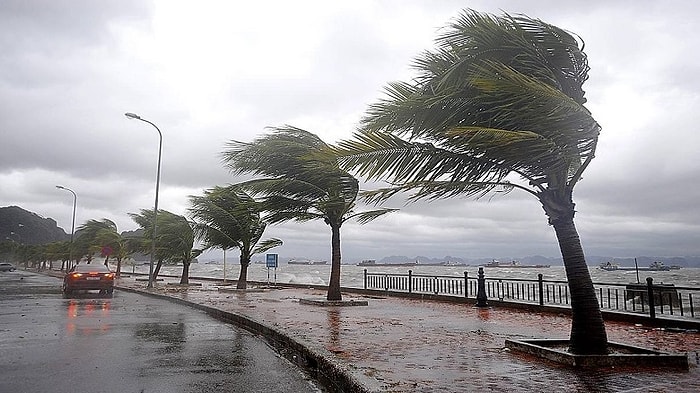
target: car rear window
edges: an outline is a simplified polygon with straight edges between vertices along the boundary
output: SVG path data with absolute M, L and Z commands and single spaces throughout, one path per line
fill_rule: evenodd
M 75 266 L 73 270 L 73 271 L 78 272 L 106 272 L 104 273 L 110 272 L 109 268 L 108 268 L 102 264 L 98 263 L 96 264 L 80 264 Z

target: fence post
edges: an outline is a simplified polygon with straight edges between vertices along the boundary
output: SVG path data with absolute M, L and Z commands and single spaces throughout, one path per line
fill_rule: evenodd
M 408 293 L 412 293 L 412 270 L 408 270 Z
M 648 276 L 646 280 L 647 282 L 647 290 L 648 296 L 649 310 L 649 314 L 651 319 L 655 319 L 655 303 L 653 289 L 653 278 L 649 277 Z
M 477 300 L 476 307 L 488 307 L 487 300 L 485 285 L 485 280 L 483 267 L 479 267 L 478 272 L 478 278 L 477 293 L 476 300 Z
M 543 278 L 543 274 L 539 273 L 538 276 L 539 296 L 539 302 L 540 306 L 543 306 L 544 305 L 544 301 L 543 296 L 544 298 Z
M 468 272 L 465 271 L 464 274 L 464 290 L 465 298 L 469 297 L 468 296 Z
M 364 289 L 366 290 L 368 285 L 368 281 L 367 270 L 365 267 L 363 277 L 364 277 L 363 282 L 364 280 Z

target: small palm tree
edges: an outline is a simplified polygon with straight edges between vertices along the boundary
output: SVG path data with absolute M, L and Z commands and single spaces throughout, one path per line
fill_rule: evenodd
M 202 251 L 198 249 L 193 249 L 194 241 L 194 234 L 193 227 L 194 223 L 189 222 L 184 216 L 177 215 L 162 209 L 159 213 L 158 222 L 159 232 L 156 240 L 160 245 L 164 259 L 174 263 L 182 263 L 183 268 L 180 280 L 180 284 L 189 284 L 189 270 L 192 261 L 200 255 Z
M 340 285 L 341 251 L 340 229 L 343 223 L 353 217 L 361 223 L 365 223 L 394 210 L 386 208 L 361 212 L 354 211 L 359 185 L 357 179 L 345 171 L 340 169 L 334 157 L 319 153 L 331 148 L 313 133 L 291 126 L 285 126 L 278 128 L 273 128 L 271 133 L 256 139 L 251 143 L 231 141 L 223 155 L 224 160 L 234 174 L 249 174 L 263 177 L 238 184 L 253 194 L 261 197 L 263 208 L 267 213 L 264 219 L 273 224 L 292 220 L 302 222 L 313 220 L 323 220 L 331 229 L 331 243 L 332 263 L 327 300 L 342 300 Z
M 91 254 L 98 252 L 108 251 L 103 255 L 105 258 L 104 262 L 105 266 L 109 266 L 109 258 L 115 251 L 118 255 L 123 245 L 124 240 L 117 229 L 117 225 L 109 219 L 104 218 L 100 221 L 92 219 L 87 221 L 77 229 L 81 232 L 82 239 L 90 243 L 89 252 Z M 118 265 L 117 270 L 120 271 L 120 266 L 121 260 L 118 260 Z
M 594 156 L 600 127 L 585 107 L 583 86 L 589 69 L 586 56 L 575 37 L 558 27 L 524 16 L 513 17 L 509 15 L 498 17 L 467 11 L 451 24 L 437 40 L 438 49 L 424 54 L 414 62 L 419 75 L 414 83 L 391 83 L 387 89 L 389 97 L 370 107 L 361 132 L 355 133 L 355 140 L 340 143 L 341 166 L 367 178 L 387 180 L 392 186 L 365 194 L 369 201 L 380 202 L 399 192 L 411 192 L 410 200 L 446 198 L 461 195 L 480 197 L 492 192 L 522 190 L 539 200 L 558 239 L 571 292 L 572 323 L 569 349 L 576 354 L 602 354 L 607 352 L 607 337 L 603 320 L 574 221 L 573 189 Z
M 140 249 L 139 250 L 142 254 L 150 255 L 152 251 L 152 240 L 153 226 L 155 215 L 153 210 L 147 209 L 141 209 L 140 213 L 129 213 L 129 215 L 133 221 L 137 223 L 143 231 L 142 235 L 139 242 Z M 167 248 L 156 239 L 155 255 L 152 256 L 153 260 L 157 260 L 153 275 L 153 280 L 156 280 L 163 263 L 167 256 Z M 161 209 L 158 212 L 158 219 L 159 225 L 161 218 Z
M 241 267 L 237 284 L 238 289 L 247 289 L 247 272 L 252 256 L 266 251 L 282 244 L 281 240 L 274 238 L 260 241 L 267 226 L 260 216 L 262 205 L 238 187 L 234 185 L 226 187 L 216 187 L 205 191 L 203 196 L 190 196 L 191 207 L 189 209 L 190 216 L 195 220 L 194 230 L 197 237 L 204 242 L 204 248 L 219 248 L 226 250 L 233 248 L 238 248 L 240 252 L 240 263 Z
M 52 242 L 45 245 L 45 250 L 47 258 L 51 261 L 55 261 L 59 260 L 62 261 L 61 271 L 64 271 L 65 265 L 69 258 L 70 248 L 70 243 L 67 241 L 60 241 L 56 242 Z

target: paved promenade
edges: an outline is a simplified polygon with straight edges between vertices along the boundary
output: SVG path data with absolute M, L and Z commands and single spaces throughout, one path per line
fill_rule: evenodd
M 664 370 L 617 368 L 592 371 L 576 370 L 511 352 L 505 348 L 505 338 L 568 338 L 570 322 L 569 317 L 550 314 L 536 314 L 501 308 L 480 309 L 470 305 L 344 293 L 344 300 L 365 300 L 368 306 L 328 307 L 300 303 L 300 299 L 325 299 L 326 290 L 306 289 L 270 289 L 252 288 L 242 291 L 205 281 L 190 281 L 202 286 L 181 287 L 174 285 L 178 280 L 167 278 L 148 291 L 145 282 L 130 278 L 121 278 L 118 285 L 126 289 L 151 292 L 235 314 L 273 329 L 334 363 L 362 387 L 359 391 L 380 392 L 700 392 L 700 332 L 673 332 L 636 325 L 610 322 L 606 324 L 609 340 L 663 351 L 688 353 L 691 368 L 688 372 Z

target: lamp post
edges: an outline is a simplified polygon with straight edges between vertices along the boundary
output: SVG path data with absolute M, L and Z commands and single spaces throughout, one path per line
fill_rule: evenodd
M 69 257 L 68 266 L 66 266 L 66 271 L 70 270 L 73 259 L 73 245 L 75 225 L 75 221 L 77 201 L 77 197 L 76 193 L 72 190 L 66 187 L 57 184 L 56 188 L 68 191 L 73 194 L 73 203 L 72 220 L 71 233 L 69 253 Z M 62 268 L 63 270 L 63 265 Z
M 136 119 L 147 123 L 153 126 L 159 134 L 159 144 L 158 155 L 157 172 L 155 193 L 154 214 L 153 222 L 152 241 L 149 266 L 149 273 L 148 288 L 153 288 L 154 280 L 154 258 L 156 247 L 157 222 L 159 189 L 161 165 L 162 141 L 162 134 L 158 127 L 152 122 L 142 118 L 138 115 L 133 113 L 128 112 L 124 115 L 130 119 Z

